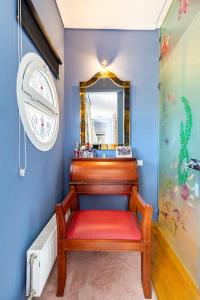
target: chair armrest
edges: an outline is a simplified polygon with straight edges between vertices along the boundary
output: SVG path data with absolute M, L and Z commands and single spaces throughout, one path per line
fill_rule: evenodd
M 136 187 L 133 187 L 132 190 L 129 203 L 129 209 L 136 214 L 137 214 L 138 211 L 141 214 L 142 218 L 140 225 L 142 234 L 142 239 L 147 242 L 150 242 L 151 236 L 151 225 L 153 209 L 152 206 L 146 203 L 138 192 Z
M 74 188 L 70 190 L 70 191 L 65 197 L 63 201 L 63 202 L 56 204 L 55 209 L 56 213 L 57 229 L 58 240 L 65 238 L 66 223 L 65 216 L 67 212 L 73 205 L 73 204 L 77 202 L 77 196 Z

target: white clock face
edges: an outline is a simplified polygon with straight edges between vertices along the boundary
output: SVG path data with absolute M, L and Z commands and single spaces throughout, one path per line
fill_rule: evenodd
M 33 145 L 43 152 L 51 149 L 55 143 L 57 137 L 59 126 L 59 107 L 55 85 L 51 74 L 48 67 L 39 55 L 32 53 L 28 53 L 23 58 L 19 67 L 17 79 L 17 97 L 20 116 L 26 132 Z

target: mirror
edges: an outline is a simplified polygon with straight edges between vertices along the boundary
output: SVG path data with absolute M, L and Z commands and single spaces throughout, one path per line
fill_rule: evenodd
M 110 72 L 103 73 L 99 72 L 92 77 L 89 81 L 80 83 L 81 113 L 80 111 L 81 119 L 81 144 L 84 145 L 87 143 L 92 144 L 94 148 L 105 149 L 110 149 L 114 148 L 118 145 L 130 145 L 130 113 L 129 109 L 130 81 L 122 81 L 116 77 L 117 76 Z

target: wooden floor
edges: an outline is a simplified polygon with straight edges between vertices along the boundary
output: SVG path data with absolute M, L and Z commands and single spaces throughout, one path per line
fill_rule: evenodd
M 185 270 L 169 245 L 158 225 L 153 225 L 152 234 L 152 282 L 158 298 L 158 300 L 195 300 L 200 299 L 200 293 L 199 291 L 188 274 Z

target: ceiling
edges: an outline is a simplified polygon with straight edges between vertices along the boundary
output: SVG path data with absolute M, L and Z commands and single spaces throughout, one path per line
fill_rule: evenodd
M 173 0 L 56 0 L 63 22 L 65 28 L 84 29 L 110 29 L 133 30 L 153 30 L 160 27 Z

